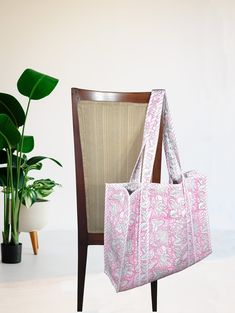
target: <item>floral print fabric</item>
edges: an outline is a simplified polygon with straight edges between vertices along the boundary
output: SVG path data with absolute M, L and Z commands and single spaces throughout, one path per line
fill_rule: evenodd
M 117 292 L 127 290 L 156 280 L 182 270 L 204 258 L 211 253 L 211 246 L 206 199 L 206 177 L 194 171 L 182 174 L 174 131 L 166 98 L 165 90 L 154 90 L 151 95 L 147 110 L 142 147 L 129 183 L 120 183 L 106 184 L 105 199 L 104 257 L 105 265 L 105 272 L 109 277 Z M 151 178 L 159 131 L 161 115 L 163 119 L 164 129 L 163 140 L 170 180 L 169 184 L 151 183 Z

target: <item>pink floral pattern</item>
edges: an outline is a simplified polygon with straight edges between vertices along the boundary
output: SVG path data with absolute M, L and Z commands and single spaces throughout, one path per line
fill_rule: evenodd
M 122 183 L 106 184 L 105 201 L 104 257 L 105 265 L 105 272 L 109 277 L 117 292 L 127 290 L 156 280 L 182 270 L 204 258 L 211 253 L 211 246 L 206 199 L 206 177 L 194 171 L 182 173 L 173 127 L 166 98 L 165 90 L 153 90 L 147 110 L 142 147 L 129 183 Z M 152 171 L 162 113 L 164 125 L 164 146 L 170 180 L 170 184 L 151 183 Z

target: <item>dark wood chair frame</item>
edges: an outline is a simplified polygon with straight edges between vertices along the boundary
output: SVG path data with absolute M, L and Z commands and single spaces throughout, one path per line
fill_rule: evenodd
M 77 311 L 81 313 L 83 306 L 83 301 L 85 278 L 86 271 L 87 253 L 88 245 L 104 245 L 104 233 L 88 233 L 87 225 L 86 202 L 85 187 L 81 143 L 80 139 L 78 115 L 77 108 L 78 102 L 82 100 L 95 101 L 109 101 L 143 103 L 148 103 L 150 96 L 150 92 L 118 92 L 98 91 L 74 88 L 72 88 L 72 114 L 73 120 L 74 142 L 75 157 L 76 179 L 77 210 L 78 240 L 78 257 L 77 302 Z M 152 181 L 157 183 L 160 182 L 161 172 L 162 144 L 163 125 L 161 124 L 153 172 Z M 152 312 L 157 312 L 157 294 L 158 280 L 151 283 Z

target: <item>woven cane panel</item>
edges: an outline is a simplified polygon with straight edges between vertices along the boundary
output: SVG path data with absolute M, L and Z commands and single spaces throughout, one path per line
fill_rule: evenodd
M 104 230 L 104 201 L 105 183 L 120 182 L 128 182 L 140 149 L 142 138 L 147 104 L 116 102 L 110 102 L 80 101 L 78 104 L 78 113 L 80 133 L 84 172 L 86 199 L 86 204 L 88 227 L 88 232 L 93 233 L 102 233 Z

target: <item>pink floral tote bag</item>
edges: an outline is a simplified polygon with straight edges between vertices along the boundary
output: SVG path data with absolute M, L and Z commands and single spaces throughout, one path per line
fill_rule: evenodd
M 174 131 L 167 102 L 165 90 L 153 90 L 149 102 L 146 115 L 142 147 L 129 182 L 125 183 L 106 183 L 105 196 L 104 258 L 105 266 L 104 271 L 109 277 L 117 292 L 127 290 L 159 279 L 182 270 L 203 259 L 211 253 L 211 246 L 206 197 L 206 177 L 195 171 L 182 172 Z M 162 116 L 164 132 L 163 136 L 164 148 L 169 176 L 169 183 L 151 183 L 152 173 L 160 127 L 161 116 Z

